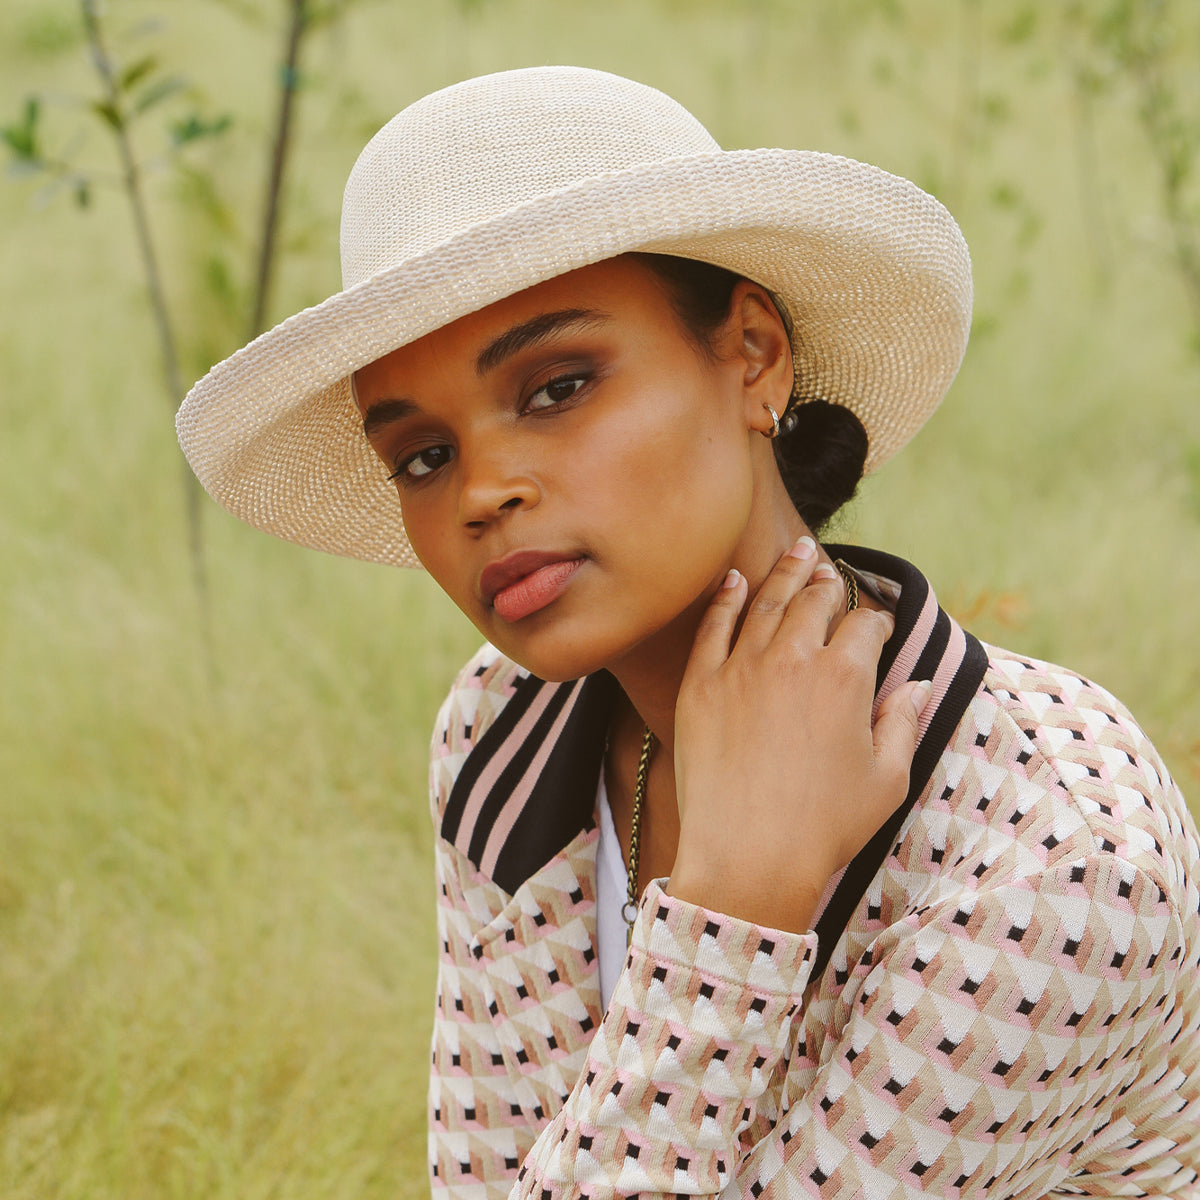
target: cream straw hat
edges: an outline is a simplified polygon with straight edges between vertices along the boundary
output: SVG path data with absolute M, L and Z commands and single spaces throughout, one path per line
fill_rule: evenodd
M 360 155 L 345 190 L 341 227 L 343 291 L 283 322 L 212 369 L 188 394 L 176 418 L 180 443 L 199 480 L 219 503 L 253 526 L 304 545 L 373 562 L 418 566 L 403 529 L 398 496 L 367 442 L 351 395 L 350 376 L 356 369 L 456 319 L 554 276 L 634 249 L 707 260 L 762 283 L 787 303 L 795 324 L 794 352 L 800 395 L 846 405 L 859 416 L 869 435 L 868 471 L 877 467 L 909 440 L 940 402 L 960 365 L 969 330 L 972 295 L 969 255 L 960 231 L 944 207 L 913 184 L 867 164 L 816 152 L 775 149 L 724 151 L 683 107 L 656 90 L 602 71 L 548 66 L 471 79 L 421 99 L 385 125 Z

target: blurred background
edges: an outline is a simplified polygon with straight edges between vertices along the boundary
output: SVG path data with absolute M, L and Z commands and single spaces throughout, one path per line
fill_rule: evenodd
M 1023 3 L 1011 0 L 306 0 L 6 0 L 0 23 L 0 119 L 7 176 L 0 184 L 0 1187 L 3 1197 L 388 1197 L 425 1195 L 424 1094 L 434 955 L 425 746 L 438 701 L 478 638 L 422 575 L 323 557 L 241 527 L 186 483 L 171 420 L 182 390 L 252 333 L 338 290 L 337 225 L 341 188 L 362 143 L 397 110 L 430 90 L 483 71 L 560 61 L 606 68 L 658 86 L 689 107 L 726 147 L 789 145 L 846 153 L 912 178 L 944 201 L 961 223 L 975 259 L 976 318 L 965 365 L 942 410 L 905 453 L 869 481 L 837 533 L 915 560 L 953 613 L 983 638 L 1068 664 L 1117 692 L 1144 724 L 1194 805 L 1200 791 L 1200 7 L 1188 0 Z

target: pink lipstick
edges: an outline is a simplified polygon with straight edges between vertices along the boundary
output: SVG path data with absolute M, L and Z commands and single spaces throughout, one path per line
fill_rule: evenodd
M 485 568 L 480 583 L 484 598 L 505 622 L 515 622 L 545 608 L 564 592 L 573 574 L 584 562 L 584 558 L 565 558 L 558 554 L 523 550 Z

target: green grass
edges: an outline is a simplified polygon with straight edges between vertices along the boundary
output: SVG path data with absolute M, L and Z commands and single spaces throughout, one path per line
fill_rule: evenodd
M 424 1084 L 433 966 L 424 744 L 440 694 L 477 639 L 423 577 L 320 556 L 262 537 L 206 506 L 215 678 L 206 671 L 183 533 L 178 463 L 124 206 L 102 190 L 90 212 L 33 204 L 30 184 L 0 187 L 0 289 L 0 679 L 0 1195 L 25 1198 L 417 1196 L 424 1193 Z M 937 187 L 962 222 L 976 259 L 977 331 L 963 371 L 943 410 L 905 453 L 870 482 L 845 524 L 850 536 L 911 556 L 981 636 L 1075 666 L 1114 689 L 1141 718 L 1193 800 L 1200 794 L 1200 667 L 1194 597 L 1200 593 L 1200 373 L 1181 286 L 1170 263 L 1150 165 L 1127 98 L 1119 91 L 1094 102 L 1095 167 L 1085 167 L 1066 54 L 1048 25 L 1017 41 L 1011 4 L 612 3 L 488 0 L 480 4 L 364 5 L 311 44 L 276 316 L 336 289 L 336 212 L 343 179 L 366 133 L 410 99 L 468 73 L 555 60 L 602 66 L 654 82 L 687 103 L 728 144 L 810 145 L 862 157 Z M 159 12 L 168 23 L 150 40 L 238 123 L 223 145 L 197 151 L 220 175 L 226 234 L 163 172 L 150 181 L 193 371 L 229 348 L 239 326 L 226 292 L 185 286 L 190 272 L 244 279 L 263 130 L 271 110 L 272 35 L 203 0 L 112 3 L 118 27 Z M 60 97 L 93 91 L 69 0 L 13 0 L 0 41 L 3 120 L 35 89 Z M 60 100 L 50 111 L 63 140 L 87 123 Z M 78 151 L 91 163 L 109 160 L 99 128 Z M 1196 20 L 1188 17 L 1180 52 L 1198 53 Z

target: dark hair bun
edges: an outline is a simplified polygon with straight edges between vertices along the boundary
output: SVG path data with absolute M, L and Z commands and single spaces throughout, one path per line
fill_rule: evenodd
M 796 402 L 781 421 L 781 433 L 774 443 L 775 454 L 785 486 L 802 519 L 814 532 L 818 532 L 841 507 L 853 498 L 862 479 L 868 450 L 868 437 L 860 420 L 847 408 L 819 400 Z

